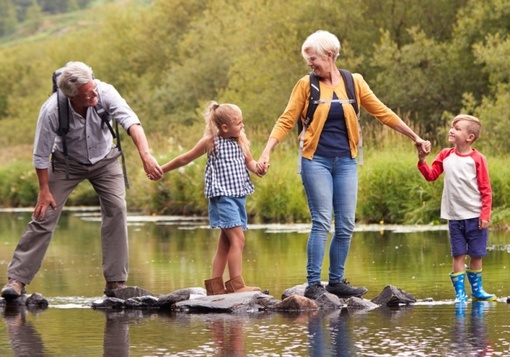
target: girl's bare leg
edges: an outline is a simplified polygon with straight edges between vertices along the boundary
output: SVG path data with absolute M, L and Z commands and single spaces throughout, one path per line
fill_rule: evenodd
M 222 277 L 225 270 L 227 264 L 230 247 L 230 242 L 225 232 L 222 228 L 218 239 L 218 243 L 217 250 L 214 257 L 213 261 L 212 270 L 212 278 Z
M 223 230 L 228 238 L 230 248 L 228 252 L 228 259 L 227 257 L 229 274 L 231 279 L 242 275 L 242 259 L 243 251 L 245 243 L 245 237 L 244 232 L 241 226 L 239 226 Z

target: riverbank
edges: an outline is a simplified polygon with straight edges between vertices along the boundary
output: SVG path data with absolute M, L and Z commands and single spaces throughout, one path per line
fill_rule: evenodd
M 358 224 L 442 225 L 447 222 L 439 219 L 442 188 L 442 178 L 434 182 L 426 182 L 416 168 L 416 154 L 403 146 L 394 150 L 383 149 L 376 152 L 365 150 L 364 166 L 359 166 L 358 202 L 356 216 Z M 138 160 L 128 160 L 128 177 L 131 185 L 126 197 L 129 211 L 146 215 L 185 216 L 207 216 L 207 202 L 203 193 L 203 171 L 206 158 L 201 158 L 194 163 L 166 176 L 158 182 L 149 181 L 138 166 Z M 309 223 L 309 213 L 304 192 L 296 168 L 294 147 L 284 146 L 272 156 L 270 172 L 263 178 L 253 177 L 256 192 L 246 200 L 250 223 Z M 30 161 L 13 160 L 0 165 L 0 207 L 20 208 L 33 206 L 36 201 L 38 192 L 36 176 Z M 510 194 L 508 158 L 502 157 L 488 157 L 493 195 L 491 230 L 507 230 L 510 226 L 510 211 L 507 200 Z M 68 206 L 92 207 L 98 205 L 97 197 L 89 182 L 83 182 L 68 200 Z M 155 157 L 162 163 L 182 152 L 169 152 Z M 127 157 L 135 157 L 136 153 L 128 152 Z

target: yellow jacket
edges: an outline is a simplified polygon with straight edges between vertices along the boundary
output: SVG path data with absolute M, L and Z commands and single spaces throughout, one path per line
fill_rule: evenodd
M 299 80 L 295 85 L 286 108 L 282 115 L 278 118 L 270 136 L 281 142 L 293 127 L 299 117 L 303 122 L 306 117 L 309 102 L 310 88 L 310 78 L 308 74 Z M 382 123 L 393 128 L 402 120 L 390 109 L 379 100 L 361 75 L 353 72 L 353 76 L 358 104 Z M 331 103 L 321 103 L 317 107 L 312 121 L 305 134 L 303 150 L 303 158 L 312 159 L 318 144 L 319 138 L 330 109 Z M 359 140 L 360 140 L 357 116 L 351 104 L 342 104 L 345 118 L 351 154 L 354 159 L 357 155 Z M 339 99 L 348 99 L 343 78 L 340 81 L 335 87 L 328 86 L 320 82 L 320 98 L 324 100 L 332 100 L 334 91 Z

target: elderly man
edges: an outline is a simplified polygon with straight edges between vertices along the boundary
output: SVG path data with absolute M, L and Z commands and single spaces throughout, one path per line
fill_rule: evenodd
M 7 300 L 15 299 L 25 293 L 25 285 L 29 284 L 39 270 L 66 201 L 74 189 L 84 180 L 88 180 L 98 194 L 101 207 L 101 234 L 103 254 L 103 273 L 106 281 L 105 294 L 112 297 L 116 289 L 125 288 L 128 271 L 127 209 L 125 199 L 125 185 L 123 171 L 119 161 L 120 149 L 114 145 L 110 123 L 102 120 L 95 107 L 99 103 L 114 120 L 127 131 L 136 146 L 148 177 L 153 180 L 161 179 L 163 173 L 156 160 L 150 153 L 149 146 L 143 129 L 137 116 L 113 86 L 94 78 L 92 70 L 89 66 L 81 62 L 69 62 L 62 70 L 57 83 L 68 104 L 69 128 L 65 135 L 59 135 L 59 100 L 56 92 L 42 105 L 37 124 L 34 143 L 33 160 L 39 182 L 39 194 L 33 215 L 18 243 L 8 267 L 6 284 L 0 294 Z

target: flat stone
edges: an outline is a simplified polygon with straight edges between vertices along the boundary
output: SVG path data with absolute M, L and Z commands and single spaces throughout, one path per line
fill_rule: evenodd
M 266 299 L 273 299 L 273 297 L 264 294 L 260 292 L 241 292 L 239 293 L 233 293 L 199 297 L 184 301 L 176 302 L 175 307 L 179 311 L 198 312 L 254 312 L 263 310 L 263 304 L 259 303 L 262 296 Z
M 369 300 L 358 297 L 352 297 L 347 299 L 347 308 L 350 309 L 371 310 L 379 307 L 379 305 Z
M 191 299 L 192 289 L 181 289 L 168 294 L 159 296 L 158 301 L 158 305 L 161 309 L 166 310 L 171 310 L 174 306 L 174 304 L 180 301 L 185 301 Z M 206 294 L 202 294 L 203 297 Z
M 129 287 L 112 290 L 111 291 L 111 296 L 109 297 L 114 297 L 119 299 L 126 300 L 130 298 L 144 296 L 152 296 L 154 295 L 150 292 L 142 288 L 135 286 L 129 286 Z
M 307 284 L 302 284 L 284 290 L 281 296 L 281 299 L 282 301 L 289 297 L 293 295 L 297 295 L 304 296 L 304 292 L 306 288 Z

